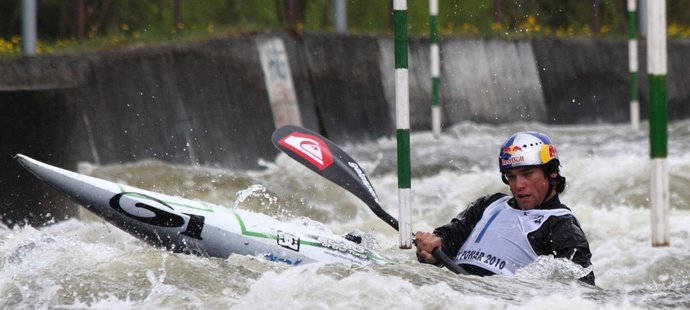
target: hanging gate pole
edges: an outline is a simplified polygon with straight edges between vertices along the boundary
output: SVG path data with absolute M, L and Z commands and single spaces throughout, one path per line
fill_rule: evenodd
M 669 189 L 668 168 L 666 159 L 667 155 L 667 108 L 666 85 L 667 61 L 665 0 L 648 1 L 648 27 L 647 52 L 650 96 L 649 97 L 649 107 L 651 174 L 650 182 L 651 188 L 650 198 L 652 214 L 652 246 L 669 246 L 668 218 L 669 200 Z
M 410 151 L 409 91 L 408 61 L 407 12 L 407 0 L 394 0 L 395 40 L 395 78 L 396 100 L 396 128 L 398 163 L 398 192 L 400 249 L 407 249 L 411 248 L 411 206 L 410 202 L 411 174 Z

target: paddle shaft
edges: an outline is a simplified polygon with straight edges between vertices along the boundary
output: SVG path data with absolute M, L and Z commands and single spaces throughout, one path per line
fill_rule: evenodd
M 352 193 L 365 203 L 377 216 L 399 232 L 399 224 L 398 220 L 385 211 L 380 205 L 378 197 L 366 175 L 355 160 L 334 143 L 326 138 L 310 130 L 296 126 L 288 125 L 277 129 L 273 134 L 272 139 L 274 146 L 313 171 Z M 433 250 L 433 256 L 446 267 L 457 274 L 469 274 L 458 265 L 453 262 L 439 247 Z M 414 234 L 411 239 L 414 241 Z

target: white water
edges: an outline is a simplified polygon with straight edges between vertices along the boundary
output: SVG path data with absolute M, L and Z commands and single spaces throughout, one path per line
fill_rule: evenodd
M 69 220 L 41 229 L 27 227 L 10 230 L 0 227 L 0 308 L 32 309 L 39 308 L 79 309 L 86 308 L 117 309 L 210 309 L 225 308 L 248 309 L 295 308 L 301 309 L 344 308 L 382 309 L 396 307 L 407 309 L 449 308 L 484 309 L 546 309 L 690 307 L 689 273 L 690 259 L 690 154 L 690 121 L 670 124 L 668 160 L 671 180 L 670 247 L 651 248 L 650 234 L 648 137 L 645 129 L 633 134 L 627 125 L 547 126 L 539 124 L 520 124 L 500 127 L 465 123 L 447 130 L 440 140 L 434 140 L 430 133 L 413 133 L 413 230 L 430 230 L 445 223 L 478 196 L 508 189 L 501 182 L 496 168 L 498 148 L 506 137 L 517 130 L 534 129 L 550 134 L 558 148 L 569 185 L 561 198 L 577 215 L 590 242 L 598 288 L 588 287 L 573 280 L 582 270 L 565 261 L 543 258 L 513 277 L 493 277 L 455 276 L 446 270 L 417 263 L 413 251 L 397 249 L 397 233 L 380 220 L 358 199 L 283 155 L 264 162 L 266 171 L 244 172 L 205 168 L 173 166 L 154 161 L 107 167 L 83 165 L 80 172 L 165 193 L 263 212 L 285 220 L 298 221 L 304 216 L 320 221 L 337 234 L 357 229 L 370 233 L 373 229 L 383 253 L 401 263 L 370 267 L 316 264 L 292 267 L 252 257 L 234 256 L 224 260 L 169 253 L 150 246 L 93 217 Z M 387 211 L 397 217 L 397 181 L 395 173 L 395 140 L 383 138 L 375 143 L 342 146 L 365 168 Z

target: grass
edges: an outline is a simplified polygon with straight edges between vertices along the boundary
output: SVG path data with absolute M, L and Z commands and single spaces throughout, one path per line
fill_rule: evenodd
M 71 38 L 49 41 L 38 40 L 36 48 L 36 55 L 46 55 L 58 53 L 110 50 L 114 49 L 165 43 L 187 42 L 251 32 L 271 30 L 272 28 L 260 25 L 232 26 L 209 24 L 172 27 L 166 32 L 142 30 L 133 30 L 126 24 L 121 24 L 117 32 L 110 35 L 98 35 L 95 30 L 89 32 L 86 39 L 82 40 Z M 501 24 L 497 23 L 491 24 L 490 29 L 482 29 L 477 26 L 467 23 L 457 25 L 451 22 L 439 25 L 439 34 L 443 37 L 481 37 L 514 39 L 519 38 L 546 37 L 621 37 L 613 32 L 606 26 L 602 26 L 598 34 L 594 34 L 587 24 L 580 27 L 570 26 L 566 28 L 554 29 L 538 24 L 537 19 L 533 17 L 528 17 L 513 29 L 507 29 Z M 0 59 L 8 59 L 20 57 L 22 53 L 22 38 L 19 34 L 8 38 L 0 38 Z M 672 38 L 690 38 L 690 26 L 672 24 L 667 26 L 667 37 Z M 304 30 L 304 25 L 297 25 L 297 33 Z M 351 33 L 365 33 L 352 28 Z M 388 30 L 384 34 L 392 36 L 392 30 Z
M 259 27 L 249 26 L 243 27 L 217 26 L 212 23 L 200 26 L 193 25 L 187 28 L 171 27 L 168 33 L 154 33 L 146 30 L 140 31 L 130 31 L 128 25 L 122 24 L 119 31 L 115 34 L 105 36 L 89 33 L 83 41 L 75 38 L 70 38 L 51 41 L 37 40 L 36 55 L 46 55 L 58 53 L 95 51 L 102 50 L 107 50 L 156 44 L 197 41 L 217 37 L 227 36 L 256 31 L 265 30 Z M 4 59 L 20 57 L 22 53 L 22 38 L 19 34 L 8 39 L 0 38 L 0 58 Z

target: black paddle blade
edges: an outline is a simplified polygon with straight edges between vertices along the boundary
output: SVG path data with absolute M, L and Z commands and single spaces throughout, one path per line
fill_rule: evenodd
M 272 142 L 277 148 L 313 171 L 349 191 L 363 201 L 376 215 L 398 231 L 398 221 L 382 209 L 377 195 L 368 178 L 357 162 L 330 140 L 310 130 L 295 126 L 289 125 L 277 129 L 272 136 Z

